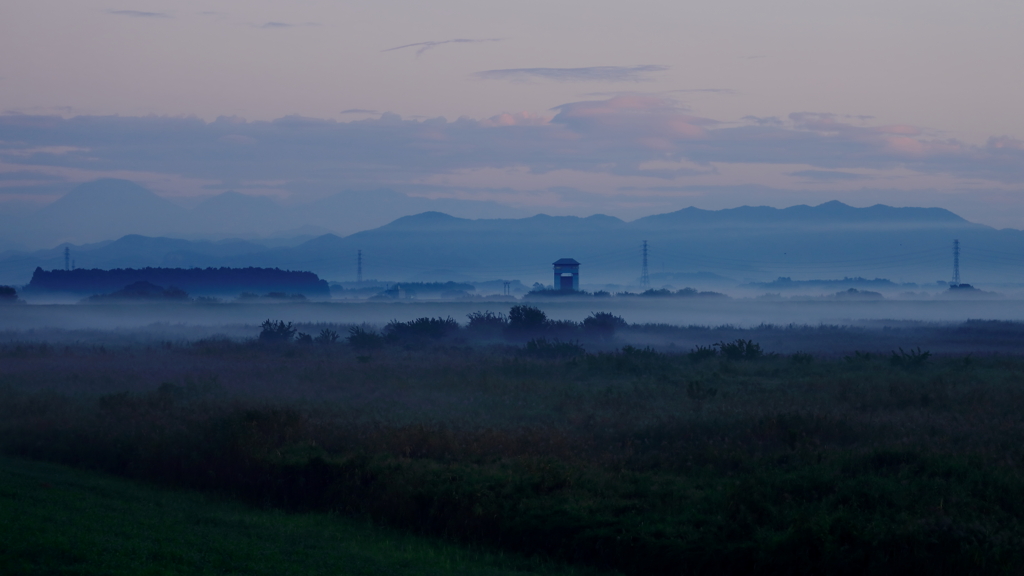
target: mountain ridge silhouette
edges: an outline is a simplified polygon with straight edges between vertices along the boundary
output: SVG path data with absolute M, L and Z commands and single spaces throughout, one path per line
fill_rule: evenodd
M 963 245 L 962 269 L 974 279 L 981 278 L 1024 281 L 1015 264 L 1024 256 L 1024 232 L 971 223 L 947 210 L 935 208 L 900 208 L 878 205 L 860 209 L 835 201 L 813 206 L 801 205 L 782 209 L 749 206 L 720 210 L 690 208 L 628 221 L 600 214 L 587 217 L 538 215 L 522 218 L 469 219 L 433 210 L 398 218 L 381 226 L 348 235 L 326 234 L 276 245 L 258 240 L 201 241 L 128 235 L 115 241 L 71 248 L 81 267 L 172 266 L 258 266 L 311 271 L 333 280 L 354 279 L 357 250 L 364 251 L 364 276 L 396 280 L 446 278 L 452 274 L 480 279 L 509 278 L 548 282 L 550 262 L 568 256 L 581 261 L 584 281 L 630 282 L 639 277 L 640 243 L 649 241 L 652 273 L 671 275 L 705 273 L 747 282 L 769 281 L 781 276 L 799 278 L 884 277 L 902 274 L 915 281 L 942 280 L 951 266 L 951 242 L 957 237 Z M 60 248 L 49 250 L 0 254 L 4 276 L 0 282 L 24 283 L 36 266 L 64 267 Z

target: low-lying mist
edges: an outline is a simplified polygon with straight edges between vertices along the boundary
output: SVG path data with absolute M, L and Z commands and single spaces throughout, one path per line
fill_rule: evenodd
M 8 305 L 0 308 L 0 330 L 6 340 L 25 338 L 36 339 L 30 333 L 46 330 L 71 331 L 94 330 L 162 334 L 159 338 L 190 339 L 222 334 L 232 338 L 256 337 L 260 323 L 269 318 L 305 324 L 324 323 L 338 325 L 368 324 L 380 327 L 393 320 L 407 321 L 422 317 L 451 317 L 462 324 L 467 323 L 467 314 L 486 311 L 505 314 L 516 301 L 410 301 L 203 303 L 122 303 L 75 305 Z M 752 328 L 763 325 L 842 326 L 873 328 L 904 326 L 908 323 L 954 324 L 974 320 L 1024 321 L 1024 300 L 933 300 L 911 301 L 879 300 L 866 301 L 772 300 L 710 298 L 612 298 L 571 298 L 521 302 L 539 308 L 551 319 L 579 322 L 594 312 L 608 312 L 621 317 L 629 324 L 659 324 L 686 326 Z
M 887 354 L 902 348 L 920 347 L 935 354 L 1018 354 L 1024 347 L 1024 325 L 1015 321 L 1024 317 L 1024 302 L 915 302 L 892 306 L 893 302 L 773 302 L 742 300 L 660 301 L 607 299 L 586 301 L 564 300 L 523 304 L 543 311 L 555 328 L 532 336 L 579 344 L 588 351 L 610 351 L 626 346 L 648 347 L 665 352 L 684 353 L 701 346 L 739 339 L 755 341 L 768 353 L 790 354 L 798 352 L 837 357 L 858 351 Z M 122 346 L 196 342 L 210 338 L 240 342 L 256 340 L 266 319 L 291 323 L 298 332 L 315 336 L 325 329 L 338 333 L 343 341 L 355 326 L 379 333 L 390 323 L 409 322 L 419 318 L 449 319 L 463 327 L 440 344 L 470 346 L 497 344 L 524 345 L 526 338 L 505 338 L 466 329 L 471 315 L 482 313 L 506 315 L 515 303 L 415 302 L 305 303 L 277 304 L 166 304 L 38 305 L 6 306 L 0 310 L 0 342 Z M 584 328 L 584 319 L 601 312 L 622 319 L 612 336 L 596 338 Z M 1007 320 L 977 320 L 991 317 L 1011 318 Z

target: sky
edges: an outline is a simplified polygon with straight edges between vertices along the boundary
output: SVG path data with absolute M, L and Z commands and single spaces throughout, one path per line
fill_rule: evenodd
M 993 227 L 1024 228 L 1024 78 L 1018 60 L 1024 52 L 1024 3 L 1018 1 L 868 0 L 559 1 L 236 0 L 112 1 L 5 0 L 0 7 L 0 215 L 20 213 L 52 201 L 79 183 L 103 177 L 127 178 L 185 206 L 228 190 L 299 204 L 341 192 L 366 195 L 385 187 L 412 196 L 496 202 L 517 213 L 608 214 L 628 219 L 693 206 L 711 210 L 746 205 L 790 206 L 839 200 L 852 205 L 938 206 Z

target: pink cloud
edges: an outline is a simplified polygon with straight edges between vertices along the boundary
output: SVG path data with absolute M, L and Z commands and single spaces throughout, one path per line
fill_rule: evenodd
M 986 148 L 995 149 L 1024 150 L 1024 141 L 1006 136 L 1002 136 L 1000 137 L 992 137 L 986 142 Z
M 286 180 L 301 186 L 332 188 L 340 181 L 366 187 L 390 185 L 466 170 L 521 168 L 535 174 L 565 170 L 577 173 L 629 175 L 670 179 L 693 174 L 693 166 L 740 164 L 793 165 L 827 171 L 904 169 L 924 174 L 1024 183 L 1024 141 L 1004 136 L 993 138 L 984 146 L 924 138 L 921 128 L 902 124 L 870 126 L 864 118 L 815 113 L 795 113 L 783 119 L 729 125 L 696 115 L 672 100 L 648 95 L 622 94 L 610 98 L 567 103 L 547 114 L 503 113 L 481 120 L 461 118 L 450 123 L 442 118 L 410 120 L 391 113 L 349 122 L 293 117 L 267 122 L 247 122 L 239 117 L 206 123 L 196 118 L 83 116 L 66 119 L 58 117 L 0 116 L 0 157 L 17 164 L 44 163 L 89 171 L 128 170 L 151 173 L 170 173 L 205 181 Z M 652 161 L 662 162 L 657 170 L 649 168 Z
M 873 128 L 874 131 L 885 134 L 895 134 L 909 136 L 917 136 L 921 135 L 922 131 L 920 128 L 909 125 L 887 125 Z
M 502 113 L 480 121 L 479 125 L 483 127 L 533 126 L 547 125 L 550 121 L 550 117 L 540 115 L 527 112 L 521 112 L 517 113 Z
M 707 137 L 706 126 L 717 123 L 708 119 L 689 115 L 671 100 L 641 95 L 623 95 L 600 101 L 589 101 L 567 104 L 556 108 L 559 112 L 551 122 L 563 124 L 576 131 L 586 133 L 600 133 L 610 136 L 630 138 L 635 142 L 659 150 L 670 148 L 677 140 L 695 140 Z

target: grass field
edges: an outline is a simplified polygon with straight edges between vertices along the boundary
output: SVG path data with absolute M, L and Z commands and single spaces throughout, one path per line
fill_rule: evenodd
M 367 338 L 367 345 L 237 342 L 222 340 L 120 346 L 21 344 L 0 346 L 0 447 L 5 453 L 100 470 L 161 485 L 227 494 L 252 505 L 296 512 L 326 512 L 483 549 L 535 556 L 631 574 L 1024 574 L 1024 359 L 1018 356 L 930 355 L 908 340 L 895 354 L 835 353 L 843 334 L 834 328 L 734 331 L 782 340 L 789 334 L 832 339 L 830 355 L 768 354 L 747 339 L 681 354 L 605 344 L 592 354 L 567 341 L 474 341 L 440 321 L 418 323 L 426 335 L 442 329 L 450 337 Z M 980 329 L 1007 348 L 1020 341 L 1021 326 L 967 325 L 954 334 L 968 342 Z M 579 328 L 556 322 L 547 335 Z M 670 327 L 652 327 L 651 334 L 671 333 Z
M 52 464 L 0 457 L 0 575 L 111 575 L 367 575 L 513 575 L 540 574 L 555 576 L 594 573 L 581 569 L 561 568 L 512 556 L 485 553 L 376 527 L 364 522 L 315 513 L 298 514 L 256 509 L 211 495 L 157 488 L 101 474 Z

